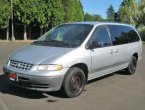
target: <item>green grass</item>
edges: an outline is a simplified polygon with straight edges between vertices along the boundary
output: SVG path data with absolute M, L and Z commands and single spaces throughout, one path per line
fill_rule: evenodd
M 145 41 L 141 41 L 143 42 L 144 45 L 145 43 Z

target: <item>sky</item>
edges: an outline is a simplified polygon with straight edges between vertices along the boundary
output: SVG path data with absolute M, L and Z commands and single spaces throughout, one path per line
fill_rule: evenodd
M 80 0 L 83 6 L 85 14 L 87 11 L 87 13 L 94 14 L 98 14 L 102 16 L 104 18 L 106 18 L 107 15 L 106 14 L 107 8 L 112 4 L 114 8 L 115 11 L 118 11 L 120 5 L 123 0 Z

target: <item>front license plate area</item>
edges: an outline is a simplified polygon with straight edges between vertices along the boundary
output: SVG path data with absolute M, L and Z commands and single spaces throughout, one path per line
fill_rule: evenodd
M 17 74 L 15 73 L 8 73 L 8 76 L 10 80 L 15 81 L 17 80 Z

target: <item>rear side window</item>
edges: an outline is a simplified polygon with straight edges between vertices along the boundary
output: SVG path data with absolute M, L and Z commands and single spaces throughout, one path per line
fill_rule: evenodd
M 110 31 L 110 32 L 113 43 L 113 45 L 117 45 L 124 44 L 132 42 L 135 42 L 139 40 L 138 34 L 136 33 L 132 27 L 125 26 L 119 25 L 110 25 L 108 26 Z
M 128 33 L 128 42 L 130 43 L 131 42 L 135 42 L 140 40 L 139 36 L 138 35 L 135 31 L 135 30 L 130 28 L 129 32 Z

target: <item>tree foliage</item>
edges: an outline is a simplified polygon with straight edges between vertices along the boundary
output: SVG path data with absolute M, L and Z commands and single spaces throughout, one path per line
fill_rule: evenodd
M 94 16 L 88 13 L 85 13 L 85 15 L 84 20 L 87 21 L 94 21 Z
M 32 22 L 33 22 L 35 18 L 35 14 L 37 13 L 37 8 L 38 0 L 15 0 L 14 5 L 14 14 L 18 20 L 20 20 L 22 24 L 24 24 L 28 25 Z
M 81 21 L 84 20 L 84 16 L 83 7 L 80 1 L 81 0 L 62 0 L 62 2 L 65 14 L 64 15 L 64 22 Z
M 49 26 L 52 27 L 53 27 L 62 23 L 63 23 L 64 17 L 64 12 L 62 2 L 61 0 L 48 0 L 47 4 L 48 8 L 48 9 L 50 12 L 50 17 L 49 15 L 50 21 Z
M 138 5 L 139 5 L 138 8 L 139 9 L 138 14 L 138 19 L 137 24 L 138 30 L 143 41 L 145 41 L 145 0 L 141 0 Z
M 75 10 L 76 8 L 75 13 L 75 21 L 80 21 L 84 20 L 84 16 L 83 7 L 80 1 L 78 0 L 74 0 L 75 2 Z
M 113 5 L 112 7 L 112 3 L 107 10 L 107 20 L 110 21 L 114 21 L 114 17 L 115 11 Z
M 39 4 L 39 0 L 14 0 L 13 5 L 14 3 L 14 14 L 17 19 L 24 25 L 24 40 L 27 40 L 27 34 L 26 30 L 27 32 L 26 28 L 27 30 L 27 25 L 31 25 L 29 24 L 32 23 L 34 21 L 35 17 L 35 14 L 36 16 L 38 10 L 37 9 L 37 5 Z
M 138 24 L 140 25 L 144 25 L 145 27 L 145 0 L 141 0 L 139 3 L 139 6 L 138 10 L 139 8 L 138 15 Z
M 6 0 L 0 0 L 0 28 L 7 28 L 9 24 L 9 19 L 7 18 L 10 18 L 10 5 L 8 1 Z
M 50 23 L 50 20 L 48 16 L 50 16 L 50 10 L 48 10 L 48 5 L 47 7 L 46 1 L 42 0 L 38 0 L 38 2 L 36 2 L 36 8 L 37 6 L 36 12 L 34 17 L 34 21 L 35 19 L 37 24 L 40 28 L 47 28 L 49 23 Z
M 138 6 L 135 0 L 125 0 L 121 3 L 120 7 L 119 12 L 118 11 L 120 18 L 121 22 L 127 23 L 131 24 L 135 26 L 137 22 L 138 16 L 137 18 L 138 10 Z
M 80 0 L 10 0 L 0 0 L 0 28 L 8 28 L 9 26 L 9 21 L 11 21 L 11 10 L 13 13 L 14 21 L 14 25 L 20 25 L 24 27 L 24 37 L 25 41 L 27 38 L 27 34 L 28 28 L 29 28 L 33 25 L 38 26 L 43 33 L 43 29 L 49 29 L 55 26 L 65 22 L 69 22 L 80 21 L 84 20 L 84 14 L 82 5 L 80 1 Z M 11 1 L 12 1 L 13 9 L 14 10 L 12 10 L 11 9 Z
M 86 13 L 84 17 L 84 20 L 87 21 L 104 21 L 104 20 L 101 15 L 95 14 L 96 15 L 92 15 L 88 13 Z
M 94 17 L 94 21 L 104 21 L 104 20 L 101 15 L 97 14 L 95 14 Z

